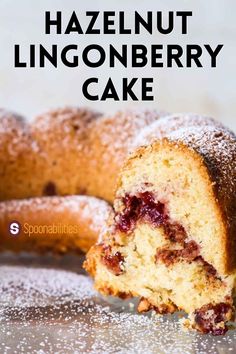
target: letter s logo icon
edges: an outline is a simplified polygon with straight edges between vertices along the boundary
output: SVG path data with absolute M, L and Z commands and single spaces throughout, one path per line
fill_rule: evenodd
M 10 223 L 9 226 L 9 233 L 14 236 L 15 236 L 19 235 L 21 228 L 21 226 L 19 222 L 15 221 L 14 221 Z

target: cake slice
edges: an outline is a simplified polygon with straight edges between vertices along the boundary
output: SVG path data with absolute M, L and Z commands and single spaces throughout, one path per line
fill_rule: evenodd
M 143 312 L 152 309 L 161 314 L 172 313 L 177 310 L 184 310 L 188 315 L 185 325 L 203 332 L 217 335 L 224 334 L 227 330 L 227 321 L 232 320 L 234 316 L 233 298 L 236 260 L 236 139 L 234 134 L 210 119 L 190 116 L 189 125 L 173 125 L 165 126 L 168 119 L 162 118 L 158 124 L 157 139 L 153 139 L 151 144 L 139 147 L 126 163 L 120 176 L 114 204 L 114 215 L 111 219 L 109 230 L 102 239 L 88 252 L 85 267 L 95 279 L 95 286 L 103 294 L 123 297 L 140 297 L 138 311 Z M 166 132 L 161 136 L 160 131 Z

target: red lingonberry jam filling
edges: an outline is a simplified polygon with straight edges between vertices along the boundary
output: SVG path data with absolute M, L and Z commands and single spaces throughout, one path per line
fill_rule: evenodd
M 167 266 L 169 266 L 182 259 L 190 263 L 193 261 L 197 261 L 200 262 L 203 267 L 204 267 L 205 271 L 208 275 L 208 276 L 217 277 L 217 272 L 215 268 L 210 264 L 204 260 L 202 256 L 199 255 L 200 251 L 200 249 L 196 242 L 192 240 L 188 242 L 184 242 L 183 247 L 184 248 L 176 250 L 172 250 L 165 248 L 163 248 L 157 249 L 155 257 L 156 262 L 160 261 L 166 265 Z
M 204 259 L 202 256 L 197 256 L 199 257 L 196 257 L 195 261 L 200 261 L 202 264 L 207 274 L 214 277 L 217 277 L 217 270 L 210 264 L 206 261 Z
M 183 243 L 187 236 L 186 232 L 183 226 L 175 222 L 166 222 L 169 220 L 166 220 L 165 224 L 164 222 L 164 230 L 165 234 L 171 242 Z
M 172 242 L 175 242 L 182 245 L 183 249 L 173 250 L 165 248 L 158 249 L 155 256 L 156 262 L 159 260 L 168 266 L 181 259 L 184 259 L 188 262 L 197 261 L 201 262 L 208 274 L 215 277 L 217 276 L 217 272 L 215 268 L 204 260 L 200 255 L 199 247 L 195 241 L 186 242 L 187 234 L 183 226 L 178 223 L 171 220 L 165 208 L 165 204 L 159 201 L 155 201 L 154 195 L 150 192 L 141 192 L 134 195 L 127 194 L 122 200 L 124 207 L 123 211 L 115 216 L 115 227 L 121 232 L 129 234 L 134 230 L 136 223 L 140 220 L 150 223 L 155 227 L 163 226 L 164 230 L 164 234 L 166 238 Z
M 224 303 L 220 303 L 215 305 L 210 304 L 206 305 L 199 309 L 194 312 L 195 315 L 194 319 L 198 329 L 203 333 L 210 333 L 214 335 L 222 335 L 226 333 L 228 329 L 225 323 L 231 316 L 232 314 L 232 307 L 230 304 Z M 218 326 L 217 325 L 221 323 L 221 324 L 222 325 Z
M 116 215 L 116 226 L 119 231 L 126 233 L 132 232 L 135 227 L 138 220 L 142 220 L 151 223 L 155 227 L 163 225 L 166 237 L 174 242 L 181 242 L 187 237 L 185 229 L 179 224 L 175 222 L 171 222 L 166 212 L 164 203 L 159 201 L 155 201 L 154 195 L 149 192 L 143 192 L 136 195 L 126 195 L 122 200 L 124 205 L 124 209 L 121 214 Z
M 164 204 L 160 202 L 155 202 L 154 198 L 152 194 L 148 192 L 140 193 L 137 196 L 133 195 L 126 195 L 122 200 L 124 205 L 124 209 L 122 213 L 116 216 L 116 225 L 118 229 L 122 232 L 128 233 L 133 231 L 138 220 L 142 219 L 152 223 L 153 225 L 158 226 L 163 224 L 165 218 L 164 209 Z
M 189 241 L 191 242 L 186 242 L 183 249 L 173 250 L 168 249 L 164 248 L 161 248 L 157 250 L 155 258 L 156 262 L 160 260 L 162 262 L 167 266 L 168 266 L 181 259 L 181 258 L 186 260 L 189 262 L 191 262 L 196 259 L 199 255 L 199 247 L 195 241 Z
M 122 274 L 123 272 L 122 265 L 124 261 L 124 258 L 119 251 L 113 254 L 110 246 L 105 246 L 104 245 L 103 250 L 101 257 L 101 261 L 113 274 L 117 275 L 117 276 Z

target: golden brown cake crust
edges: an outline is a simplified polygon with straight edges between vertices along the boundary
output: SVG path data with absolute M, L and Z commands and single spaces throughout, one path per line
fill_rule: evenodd
M 140 130 L 156 120 L 165 113 L 159 113 L 155 111 L 125 111 L 106 117 L 99 113 L 86 108 L 67 107 L 62 109 L 56 109 L 45 113 L 33 119 L 31 123 L 26 123 L 23 118 L 15 114 L 0 110 L 0 163 L 1 167 L 0 180 L 0 200 L 18 199 L 46 195 L 62 195 L 85 194 L 99 197 L 108 201 L 113 202 L 115 185 L 118 174 L 130 150 L 131 142 L 139 134 Z

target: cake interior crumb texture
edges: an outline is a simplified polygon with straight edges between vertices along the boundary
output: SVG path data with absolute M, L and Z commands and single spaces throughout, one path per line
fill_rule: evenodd
M 229 270 L 228 253 L 228 241 L 227 226 L 215 192 L 215 185 L 201 155 L 184 144 L 168 139 L 163 139 L 144 148 L 140 148 L 128 161 L 121 174 L 115 201 L 115 217 L 111 225 L 110 230 L 101 243 L 94 246 L 89 253 L 85 265 L 94 276 L 97 289 L 104 294 L 111 294 L 123 297 L 136 296 L 140 298 L 138 309 L 141 313 L 153 309 L 160 313 L 172 313 L 177 310 L 183 310 L 189 314 L 189 319 L 185 322 L 187 327 L 193 327 L 204 333 L 223 334 L 227 329 L 225 323 L 233 317 L 233 293 L 235 273 Z

